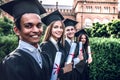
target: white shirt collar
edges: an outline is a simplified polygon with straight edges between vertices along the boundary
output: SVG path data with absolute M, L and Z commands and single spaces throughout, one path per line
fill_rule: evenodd
M 39 49 L 39 45 L 38 48 L 36 48 L 30 44 L 24 41 L 20 40 L 19 41 L 18 49 L 26 50 L 31 52 L 32 54 L 35 50 Z
M 57 42 L 53 37 L 49 37 L 51 38 L 49 40 L 53 43 L 57 50 L 59 50 Z
M 73 40 L 72 40 L 66 37 L 65 39 L 70 45 L 72 41 L 73 42 L 75 41 Z
M 50 41 L 55 45 L 57 44 L 57 41 L 52 37 L 50 37 Z

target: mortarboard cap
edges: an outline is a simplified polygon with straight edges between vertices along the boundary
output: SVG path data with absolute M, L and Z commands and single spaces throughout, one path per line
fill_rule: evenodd
M 67 18 L 67 20 L 66 18 L 64 22 L 65 26 L 65 27 L 70 26 L 76 27 L 75 26 L 78 22 L 74 20 L 70 19 Z
M 58 20 L 63 20 L 64 18 L 58 10 L 55 11 L 49 14 L 41 19 L 44 24 L 48 26 L 51 22 Z
M 87 32 L 83 29 L 79 30 L 79 31 L 75 33 L 75 37 L 77 37 L 81 34 L 87 34 Z
M 15 18 L 13 19 L 17 19 L 23 15 L 23 14 L 28 13 L 35 13 L 40 15 L 41 14 L 46 13 L 45 9 L 43 7 L 38 1 L 39 0 L 13 0 L 15 1 L 11 1 L 7 3 L 0 6 L 1 10 L 2 9 L 9 14 Z

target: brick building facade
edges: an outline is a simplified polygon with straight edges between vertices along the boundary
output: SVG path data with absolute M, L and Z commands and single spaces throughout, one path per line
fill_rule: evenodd
M 74 14 L 77 21 L 79 21 L 79 25 L 77 27 L 78 29 L 82 27 L 91 27 L 92 23 L 96 22 L 105 23 L 106 23 L 114 19 L 118 19 L 118 0 L 74 0 L 73 10 L 75 14 Z
M 79 23 L 76 27 L 78 30 L 82 28 L 89 28 L 93 25 L 91 24 L 96 22 L 105 23 L 106 23 L 114 19 L 118 19 L 118 0 L 74 0 L 73 6 L 57 5 L 60 4 L 56 2 L 56 5 L 45 5 L 43 4 L 47 11 L 49 13 L 57 9 L 60 11 L 65 18 L 70 18 L 79 22 Z
M 91 27 L 92 23 L 96 22 L 105 23 L 110 21 L 114 19 L 118 19 L 118 0 L 74 0 L 73 6 L 59 5 L 58 1 L 57 3 L 56 1 L 56 5 L 47 5 L 43 4 L 43 5 L 45 8 L 48 14 L 49 13 L 50 13 L 57 9 L 60 11 L 65 18 L 68 18 L 78 21 L 79 23 L 76 27 L 78 30 L 85 27 L 87 28 Z M 11 1 L 9 0 L 5 0 L 5 2 Z M 42 2 L 42 0 L 38 0 L 40 1 L 41 4 Z M 11 16 L 7 16 L 10 18 L 11 18 Z M 5 12 L 4 15 L 7 15 Z

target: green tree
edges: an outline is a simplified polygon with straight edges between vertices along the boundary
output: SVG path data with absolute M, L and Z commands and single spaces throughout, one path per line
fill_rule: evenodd
M 92 29 L 91 32 L 91 36 L 94 37 L 98 37 L 99 36 L 98 29 L 100 29 L 102 27 L 102 23 L 101 25 L 98 21 L 97 23 L 93 23 L 93 27 L 90 29 Z
M 0 35 L 4 35 L 13 34 L 13 28 L 12 30 L 13 26 L 13 22 L 9 19 L 5 17 L 1 18 L 0 19 Z
M 120 20 L 113 20 L 112 22 L 108 23 L 109 26 L 107 28 L 108 32 L 111 36 L 109 37 L 113 37 L 118 38 L 120 37 Z
M 116 38 L 120 38 L 120 20 L 114 20 L 106 24 L 100 24 L 99 22 L 95 23 L 93 23 L 93 27 L 91 28 L 89 28 L 91 29 L 87 31 L 89 31 L 89 35 L 91 35 L 91 37 L 108 37 L 106 38 L 111 37 Z M 90 31 L 91 31 L 91 32 L 90 33 Z
M 109 36 L 108 32 L 106 28 L 108 27 L 106 26 L 108 25 L 104 24 L 101 26 L 102 27 L 98 29 L 97 32 L 98 34 L 99 32 L 98 37 L 109 37 Z

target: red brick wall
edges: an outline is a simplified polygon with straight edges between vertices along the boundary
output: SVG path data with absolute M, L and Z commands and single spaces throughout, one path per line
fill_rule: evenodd
M 88 0 L 90 1 L 86 0 L 87 1 L 82 3 L 82 1 L 86 1 L 84 0 L 74 0 L 74 1 L 73 5 L 74 4 L 73 8 L 75 13 L 76 19 L 79 23 L 79 26 L 78 24 L 77 29 L 80 29 L 86 26 L 84 26 L 85 24 L 85 19 L 91 19 L 92 23 L 94 22 L 94 18 L 95 20 L 96 18 L 100 20 L 101 24 L 102 23 L 104 19 L 108 19 L 110 21 L 114 19 L 118 19 L 118 2 L 117 4 L 118 0 Z M 105 8 L 105 7 L 109 8 L 109 12 L 107 13 L 104 12 Z M 100 7 L 100 12 L 96 12 L 96 6 L 99 7 Z M 91 7 L 91 12 L 87 12 L 87 7 Z M 115 12 L 113 8 L 113 7 L 115 7 Z

